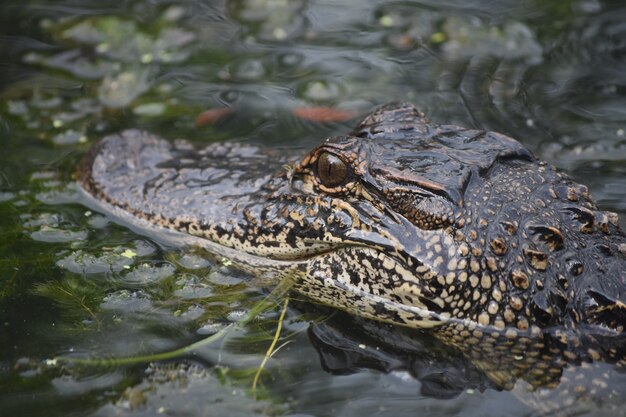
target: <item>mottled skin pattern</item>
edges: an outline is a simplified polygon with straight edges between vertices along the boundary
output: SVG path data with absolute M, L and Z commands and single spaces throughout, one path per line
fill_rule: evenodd
M 623 352 L 603 353 L 595 337 L 620 337 L 626 322 L 626 238 L 619 228 L 616 214 L 599 210 L 583 187 L 539 160 L 517 141 L 496 133 L 431 123 L 409 103 L 384 106 L 366 118 L 350 134 L 329 138 L 303 158 L 292 158 L 284 152 L 231 143 L 211 145 L 199 150 L 183 140 L 172 143 L 135 130 L 103 139 L 85 158 L 79 171 L 79 182 L 92 204 L 139 228 L 172 229 L 190 238 L 189 243 L 208 247 L 251 269 L 280 276 L 298 272 L 296 290 L 312 299 L 364 317 L 414 328 L 429 328 L 446 343 L 457 346 L 479 363 L 481 353 L 499 346 L 521 354 L 531 349 L 540 333 L 560 342 L 560 349 L 582 361 L 600 356 L 621 364 Z M 547 360 L 546 367 L 559 370 L 560 357 Z M 524 362 L 528 368 L 542 362 L 541 355 Z M 549 381 L 540 380 L 535 385 L 544 385 L 555 377 L 546 374 Z

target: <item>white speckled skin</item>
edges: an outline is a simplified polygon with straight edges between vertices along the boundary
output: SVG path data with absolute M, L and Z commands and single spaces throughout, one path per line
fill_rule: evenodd
M 310 298 L 369 318 L 417 328 L 469 326 L 519 335 L 554 326 L 571 328 L 590 323 L 621 333 L 626 316 L 626 239 L 618 227 L 616 215 L 598 210 L 585 189 L 537 159 L 517 141 L 496 133 L 431 124 L 412 105 L 400 104 L 381 108 L 361 122 L 351 134 L 330 138 L 299 160 L 280 151 L 230 143 L 213 144 L 198 150 L 186 141 L 169 142 L 135 130 L 102 139 L 83 160 L 78 180 L 93 204 L 140 229 L 173 230 L 182 241 L 202 246 L 251 268 L 282 275 L 287 271 L 300 271 L 303 278 L 296 287 Z M 320 157 L 329 154 L 346 166 L 339 183 L 325 184 L 318 172 Z M 468 340 L 459 330 L 452 330 L 450 340 Z

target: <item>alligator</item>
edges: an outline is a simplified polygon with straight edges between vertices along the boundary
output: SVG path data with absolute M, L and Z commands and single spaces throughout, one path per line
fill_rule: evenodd
M 285 150 L 238 143 L 213 143 L 201 149 L 184 140 L 168 141 L 133 129 L 101 139 L 85 156 L 76 174 L 88 206 L 106 213 L 135 230 L 179 243 L 203 247 L 272 282 L 295 275 L 294 290 L 312 300 L 366 319 L 428 331 L 447 344 L 458 347 L 503 385 L 533 367 L 558 370 L 541 378 L 528 378 L 533 386 L 546 386 L 563 368 L 563 359 L 590 361 L 601 358 L 624 366 L 624 351 L 605 341 L 621 337 L 626 321 L 626 239 L 615 213 L 599 210 L 585 187 L 536 157 L 519 142 L 500 133 L 432 123 L 413 104 L 395 103 L 376 109 L 346 135 L 330 137 L 302 157 Z M 515 358 L 538 349 L 551 350 L 557 343 L 561 353 L 544 362 L 540 353 L 528 357 L 523 368 Z M 481 355 L 499 349 L 510 353 L 506 363 L 486 361 Z M 499 365 L 514 369 L 503 378 Z

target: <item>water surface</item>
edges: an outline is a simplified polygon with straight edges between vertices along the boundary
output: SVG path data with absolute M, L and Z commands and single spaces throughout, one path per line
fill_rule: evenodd
M 51 359 L 58 356 L 103 358 L 134 356 L 174 350 L 198 341 L 241 319 L 267 294 L 226 262 L 189 250 L 167 247 L 115 224 L 79 204 L 72 174 L 82 154 L 100 137 L 129 127 L 145 129 L 171 139 L 183 137 L 200 144 L 223 140 L 250 142 L 305 152 L 327 136 L 350 130 L 358 116 L 388 101 L 413 101 L 435 121 L 498 131 L 517 138 L 535 153 L 585 184 L 603 209 L 626 215 L 626 7 L 618 1 L 460 1 L 288 0 L 178 1 L 23 1 L 0 5 L 0 330 L 0 414 L 32 416 L 73 415 L 198 415 L 432 416 L 535 415 L 542 413 L 514 391 L 500 389 L 469 364 L 424 334 L 413 340 L 411 359 L 380 353 L 375 341 L 342 316 L 304 304 L 291 304 L 278 345 L 280 349 L 267 364 L 256 393 L 250 387 L 276 329 L 280 305 L 267 311 L 223 340 L 170 361 L 94 367 L 56 364 Z M 616 415 L 623 415 L 623 399 L 601 398 Z M 592 404 L 585 406 L 582 415 L 608 415 Z

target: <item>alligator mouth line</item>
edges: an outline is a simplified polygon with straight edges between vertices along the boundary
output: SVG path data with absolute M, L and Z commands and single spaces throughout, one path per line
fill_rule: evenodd
M 287 277 L 292 271 L 296 275 L 308 276 L 306 271 L 315 260 L 345 250 L 374 251 L 384 253 L 384 247 L 357 242 L 341 243 L 318 250 L 309 250 L 297 257 L 279 259 L 264 255 L 256 254 L 233 248 L 206 238 L 192 235 L 156 224 L 136 216 L 120 207 L 98 199 L 78 185 L 79 197 L 77 202 L 95 211 L 103 213 L 113 221 L 166 247 L 198 247 L 217 256 L 231 260 L 238 267 L 270 285 L 277 285 L 276 275 Z M 415 327 L 418 322 L 420 328 L 433 328 L 447 323 L 461 321 L 432 310 L 422 303 L 408 305 L 383 296 L 374 294 L 356 286 L 342 282 L 334 276 L 329 274 L 312 280 L 308 279 L 296 280 L 293 286 L 302 288 L 299 292 L 312 301 L 332 306 L 349 312 L 354 309 L 355 304 L 361 306 L 363 317 L 402 326 Z M 335 297 L 324 297 L 324 291 L 329 292 L 335 291 Z M 338 292 L 345 295 L 337 298 Z
M 174 229 L 155 224 L 145 219 L 135 216 L 124 209 L 108 202 L 98 199 L 78 185 L 79 203 L 93 210 L 104 214 L 116 223 L 128 228 L 139 235 L 147 237 L 164 246 L 179 247 L 191 246 L 201 248 L 215 255 L 227 258 L 242 266 L 257 267 L 263 270 L 269 268 L 277 270 L 288 270 L 297 268 L 305 265 L 313 259 L 334 253 L 339 250 L 354 248 L 367 248 L 381 252 L 383 248 L 358 242 L 340 243 L 326 242 L 330 245 L 317 249 L 311 246 L 305 251 L 293 250 L 289 256 L 280 257 L 271 254 L 263 255 L 235 248 L 204 237 L 191 235 Z
M 414 326 L 417 322 L 421 328 L 431 328 L 444 324 L 450 318 L 429 309 L 426 304 L 404 304 L 382 295 L 377 295 L 349 283 L 342 281 L 331 273 L 320 275 L 310 274 L 310 267 L 318 260 L 345 251 L 364 251 L 385 253 L 383 246 L 369 245 L 365 242 L 344 242 L 332 243 L 328 246 L 317 248 L 313 247 L 299 253 L 293 252 L 291 257 L 280 258 L 252 253 L 241 249 L 233 248 L 207 238 L 192 235 L 164 226 L 155 224 L 144 218 L 138 217 L 120 207 L 103 200 L 99 200 L 81 187 L 78 187 L 80 197 L 78 202 L 91 209 L 105 214 L 113 221 L 140 235 L 145 236 L 159 244 L 168 247 L 197 247 L 219 257 L 225 258 L 233 262 L 237 267 L 259 279 L 258 283 L 272 286 L 278 283 L 276 276 L 288 277 L 293 273 L 295 277 L 294 286 L 301 288 L 298 292 L 315 302 L 320 302 L 349 312 L 356 305 L 360 305 L 365 317 L 398 325 L 405 321 L 407 326 Z M 402 262 L 396 258 L 394 262 Z

